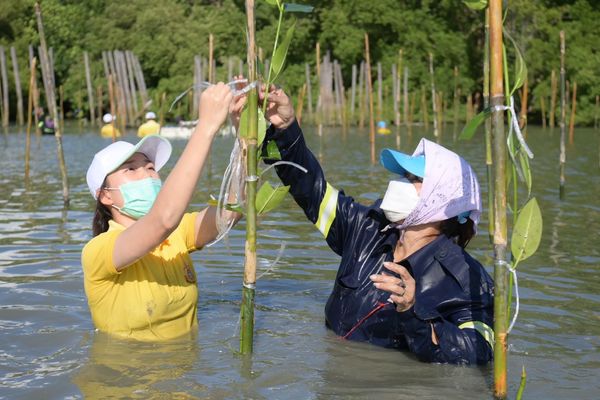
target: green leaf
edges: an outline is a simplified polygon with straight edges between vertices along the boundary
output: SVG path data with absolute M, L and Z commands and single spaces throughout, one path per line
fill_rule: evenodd
M 314 9 L 314 7 L 306 5 L 296 4 L 284 3 L 284 10 L 285 12 L 296 13 L 311 13 Z
M 266 121 L 263 114 L 261 109 L 259 107 L 258 112 L 258 122 L 257 141 L 257 145 L 259 148 L 263 141 L 266 134 Z M 248 133 L 249 127 L 248 125 L 249 111 L 247 106 L 245 106 L 240 118 L 239 131 L 239 136 L 243 138 L 248 138 Z
M 278 6 L 278 0 L 265 0 L 267 3 L 275 6 Z
M 516 42 L 508 32 L 504 29 L 504 35 L 510 40 L 513 45 L 515 52 L 515 71 L 514 84 L 512 88 L 509 93 L 509 97 L 513 95 L 516 90 L 523 86 L 528 74 L 527 67 L 522 53 Z
M 529 158 L 524 151 L 519 151 L 518 160 L 522 174 L 522 177 L 526 185 L 528 192 L 528 198 L 531 194 L 532 182 L 532 177 L 531 170 L 529 162 Z
M 480 10 L 485 9 L 488 5 L 488 1 L 486 0 L 463 0 L 463 3 L 469 8 L 473 10 Z
M 271 160 L 281 160 L 281 155 L 279 150 L 274 140 L 272 140 L 267 143 L 266 152 L 267 154 L 265 158 Z
M 481 112 L 474 117 L 466 124 L 461 133 L 459 137 L 460 140 L 468 140 L 472 138 L 476 132 L 477 129 L 492 113 L 490 108 L 486 108 Z
M 526 259 L 536 252 L 541 240 L 542 230 L 542 216 L 539 206 L 535 197 L 532 197 L 521 210 L 518 215 L 513 231 L 511 239 L 511 251 L 515 261 L 514 265 L 521 261 Z
M 289 190 L 290 186 L 280 186 L 274 189 L 267 180 L 261 187 L 258 191 L 256 197 L 256 211 L 258 215 L 264 214 L 274 209 L 282 202 Z
M 292 39 L 296 24 L 295 20 L 287 31 L 283 40 L 274 52 L 271 63 L 271 83 L 274 82 L 282 70 L 285 62 L 290 44 Z

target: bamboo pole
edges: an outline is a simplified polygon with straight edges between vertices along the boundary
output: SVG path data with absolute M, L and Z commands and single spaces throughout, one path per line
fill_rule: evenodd
M 28 102 L 27 124 L 26 133 L 25 160 L 25 180 L 29 180 L 30 170 L 30 162 L 31 134 L 33 106 L 34 91 L 34 87 L 36 76 L 36 68 L 37 60 L 34 56 L 31 63 L 30 77 L 29 81 Z
M 545 130 L 547 126 L 546 113 L 546 109 L 545 96 L 541 95 L 540 98 L 541 117 L 542 121 L 542 126 L 544 130 Z
M 35 127 L 36 137 L 40 138 L 41 134 L 41 130 L 38 123 L 39 99 L 39 92 L 37 84 L 37 79 L 34 79 L 33 84 L 33 115 Z M 29 45 L 28 47 L 29 59 L 30 75 L 35 68 L 33 65 L 34 53 L 33 46 Z
M 366 90 L 364 90 L 365 82 L 365 64 L 362 60 L 359 69 L 358 95 L 359 117 L 358 126 L 361 130 L 364 126 L 365 114 L 365 104 Z
M 523 87 L 521 94 L 521 109 L 519 117 L 519 125 L 522 130 L 524 130 L 526 126 L 527 122 L 528 97 L 528 78 L 526 77 L 524 82 Z M 524 134 L 526 138 L 526 131 L 523 131 Z
M 426 92 L 422 87 L 421 89 L 421 103 L 422 121 L 426 130 L 428 130 L 429 124 L 428 112 L 427 109 Z
M 433 114 L 432 113 L 434 132 L 434 136 L 437 137 L 439 136 L 438 117 L 438 112 L 436 102 L 437 104 L 436 96 L 435 81 L 434 77 L 433 58 L 433 54 L 429 52 L 429 69 L 431 81 L 432 104 L 432 108 Z
M 88 101 L 89 113 L 89 119 L 92 124 L 95 124 L 97 120 L 96 120 L 94 103 L 93 94 L 93 90 L 91 78 L 90 67 L 88 52 L 84 50 L 84 62 L 86 81 Z
M 396 64 L 392 64 L 392 88 L 393 106 L 394 120 L 395 130 L 396 148 L 400 148 L 400 133 L 399 126 L 400 122 L 399 118 L 400 114 L 399 107 L 399 90 L 398 86 L 400 82 L 398 78 L 398 68 Z
M 408 85 L 408 78 L 409 72 L 408 67 L 404 67 L 404 82 L 403 87 L 404 93 L 403 97 L 404 101 L 403 102 L 404 120 L 407 125 L 408 125 L 409 104 Z M 410 121 L 412 124 L 412 117 L 411 115 L 411 121 Z
M 309 117 L 312 122 L 313 119 L 313 115 L 312 94 L 312 89 L 311 80 L 310 67 L 308 63 L 305 63 L 305 73 L 307 100 L 308 109 Z
M 58 115 L 55 94 L 54 73 L 49 60 L 44 32 L 40 5 L 36 1 L 35 8 L 39 37 L 40 38 L 41 50 L 40 54 L 44 85 L 46 93 L 47 102 L 50 114 L 53 118 L 55 131 L 55 136 L 57 144 L 57 152 L 62 181 L 63 197 L 64 205 L 68 207 L 69 201 L 69 193 L 67 177 L 67 173 L 62 144 L 62 140 L 61 127 L 58 120 Z
M 560 199 L 564 199 L 565 185 L 565 174 L 566 152 L 565 140 L 566 138 L 565 126 L 566 114 L 566 97 L 565 88 L 566 82 L 565 73 L 565 33 L 561 29 L 560 34 L 560 111 L 561 115 L 560 120 L 560 144 L 559 167 L 560 172 L 559 185 L 559 195 Z
M 401 116 L 401 112 L 400 108 L 401 102 L 402 80 L 401 77 L 402 73 L 403 61 L 403 49 L 399 49 L 398 64 L 396 70 L 396 93 L 394 94 L 397 110 L 395 117 L 395 121 L 397 128 L 402 124 Z
M 377 121 L 381 121 L 382 119 L 382 108 L 383 102 L 382 87 L 382 67 L 381 62 L 378 62 L 377 65 Z
M 7 71 L 5 51 L 3 46 L 0 46 L 0 67 L 2 86 L 2 102 L 3 106 L 2 121 L 2 125 L 5 129 L 8 127 L 10 114 L 9 99 L 8 76 Z
M 472 119 L 474 113 L 473 106 L 473 98 L 472 93 L 470 93 L 467 95 L 466 114 L 466 120 L 469 121 Z
M 352 64 L 351 86 L 351 91 L 350 110 L 350 114 L 349 118 L 353 123 L 354 121 L 355 108 L 356 96 L 356 91 L 357 75 L 358 73 L 356 64 Z
M 315 48 L 316 58 L 316 66 L 317 82 L 319 86 L 319 93 L 317 101 L 317 109 L 316 111 L 317 115 L 318 135 L 322 137 L 322 130 L 323 108 L 323 89 L 321 79 L 321 61 L 320 48 L 320 44 L 318 41 Z
M 240 352 L 245 355 L 253 352 L 254 319 L 254 307 L 257 259 L 256 252 L 256 211 L 255 207 L 257 178 L 257 141 L 258 119 L 258 96 L 256 87 L 249 92 L 248 99 L 248 134 L 246 139 L 247 147 L 247 155 L 246 202 L 247 206 L 246 221 L 246 235 L 244 277 L 242 292 L 242 302 L 240 314 Z M 249 81 L 254 81 L 256 77 L 255 61 L 256 57 L 254 5 L 254 0 L 246 0 L 248 47 L 247 53 L 248 75 Z
M 569 121 L 569 144 L 573 145 L 574 141 L 574 133 L 576 113 L 576 107 L 577 97 L 576 99 L 577 91 L 577 82 L 575 81 L 573 85 L 573 89 L 571 105 L 571 113 Z
M 459 104 L 458 81 L 459 71 L 457 66 L 455 66 L 453 71 L 454 79 L 453 105 L 453 141 L 457 141 L 458 127 L 458 110 Z M 484 55 L 485 58 L 485 52 Z M 489 99 L 489 93 L 488 96 Z
M 135 84 L 134 69 L 132 57 L 132 53 L 126 50 L 123 54 L 123 58 L 124 66 L 126 69 L 127 74 L 129 83 L 129 90 L 132 104 L 133 108 L 133 117 L 132 123 L 137 123 L 137 119 L 140 114 L 140 110 L 138 106 L 136 86 Z M 144 105 L 142 102 L 142 113 Z
M 484 137 L 485 141 L 486 159 L 486 167 L 488 191 L 487 199 L 488 213 L 488 235 L 490 243 L 494 243 L 495 216 L 494 209 L 494 176 L 492 152 L 492 123 L 491 118 L 487 118 L 484 126 L 485 132 Z M 484 80 L 483 95 L 484 109 L 490 107 L 490 35 L 489 22 L 490 18 L 489 14 L 490 10 L 488 6 L 485 12 L 484 41 L 485 41 L 484 50 Z
M 435 95 L 437 106 L 436 118 L 437 122 L 436 123 L 438 128 L 437 141 L 439 143 L 441 143 L 441 140 L 443 129 L 442 130 L 443 124 L 443 115 L 444 107 L 443 96 L 443 92 L 437 92 L 436 97 Z
M 507 231 L 506 167 L 507 162 L 506 137 L 504 129 L 504 117 L 503 112 L 496 108 L 492 113 L 493 151 L 495 187 L 494 196 L 494 254 L 495 258 L 494 269 L 495 294 L 494 299 L 494 329 L 495 335 L 494 358 L 494 395 L 498 398 L 505 399 L 507 392 L 506 376 L 507 368 L 507 325 L 508 319 L 507 308 Z M 489 0 L 490 28 L 490 106 L 495 107 L 500 107 L 504 105 L 503 78 L 503 61 L 502 0 Z
M 96 91 L 97 99 L 97 117 L 94 122 L 97 126 L 98 125 L 101 117 L 102 117 L 103 113 L 103 91 L 102 86 L 100 83 L 97 87 Z
M 553 69 L 551 73 L 551 101 L 550 105 L 549 124 L 552 130 L 555 126 L 556 105 L 557 95 L 557 88 L 558 84 L 555 70 Z
M 21 84 L 19 72 L 18 61 L 15 47 L 10 48 L 13 70 L 14 77 L 15 83 L 15 90 L 17 98 L 17 121 L 19 126 L 23 126 L 24 122 L 23 107 L 23 102 Z
M 370 143 L 371 163 L 375 164 L 376 160 L 375 151 L 375 127 L 374 118 L 372 85 L 371 76 L 370 57 L 369 42 L 369 38 L 366 32 L 364 36 L 365 42 L 366 68 L 366 81 L 368 89 L 367 92 L 369 99 L 369 115 L 370 137 Z
M 214 38 L 212 33 L 210 34 L 209 35 L 209 51 L 208 72 L 208 82 L 212 84 L 214 80 L 213 77 L 214 72 L 213 67 L 213 62 L 214 42 Z
M 407 122 L 409 138 L 412 134 L 412 129 L 414 114 L 414 110 L 416 102 L 416 93 L 413 91 L 410 97 L 410 101 L 408 117 Z
M 60 85 L 59 88 L 59 114 L 60 122 L 61 126 L 64 126 L 64 89 L 62 85 Z

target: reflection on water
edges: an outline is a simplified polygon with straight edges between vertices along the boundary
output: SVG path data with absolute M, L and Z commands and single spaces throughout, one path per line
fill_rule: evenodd
M 83 289 L 80 250 L 89 239 L 93 204 L 85 183 L 85 171 L 93 153 L 108 143 L 91 133 L 79 134 L 77 128 L 63 137 L 72 198 L 69 210 L 63 209 L 54 138 L 46 136 L 32 142 L 31 178 L 23 182 L 25 136 L 12 131 L 0 141 L 0 371 L 0 398 L 243 398 L 266 399 L 295 398 L 307 399 L 490 398 L 491 368 L 467 368 L 421 364 L 410 355 L 340 340 L 324 327 L 323 309 L 335 276 L 338 259 L 292 201 L 260 220 L 259 280 L 257 290 L 255 353 L 251 358 L 237 355 L 244 238 L 243 221 L 225 241 L 192 255 L 199 278 L 199 333 L 195 338 L 164 343 L 139 343 L 119 340 L 94 332 Z M 533 161 L 534 189 L 544 216 L 544 233 L 538 253 L 519 266 L 522 306 L 519 320 L 510 337 L 509 393 L 515 394 L 522 364 L 527 368 L 528 380 L 526 398 L 595 398 L 600 386 L 596 375 L 600 364 L 600 284 L 598 280 L 600 216 L 597 132 L 578 129 L 575 145 L 567 149 L 567 199 L 558 201 L 558 133 L 529 127 L 529 143 L 536 156 Z M 370 164 L 367 133 L 352 130 L 345 136 L 338 130 L 326 131 L 321 138 L 308 128 L 307 141 L 321 161 L 329 181 L 364 203 L 373 201 L 385 190 L 389 177 L 380 166 Z M 193 203 L 202 208 L 210 193 L 217 193 L 232 139 L 218 138 Z M 442 143 L 466 156 L 483 180 L 485 170 L 482 137 L 476 137 L 470 142 L 451 143 L 452 126 L 448 127 Z M 488 223 L 484 212 L 480 235 L 470 245 L 471 252 L 486 265 L 491 265 L 491 248 L 483 231 Z M 414 127 L 411 137 L 402 132 L 401 149 L 410 153 L 419 140 L 421 131 Z M 378 139 L 377 148 L 396 145 L 395 135 Z M 175 141 L 174 154 L 179 156 L 184 143 Z M 283 248 L 282 258 L 273 265 Z

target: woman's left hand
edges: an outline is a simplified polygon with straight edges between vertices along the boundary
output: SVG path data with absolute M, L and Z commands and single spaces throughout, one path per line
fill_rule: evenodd
M 395 303 L 397 312 L 403 312 L 412 308 L 415 302 L 415 281 L 405 267 L 391 262 L 383 262 L 384 267 L 400 276 L 400 278 L 384 273 L 371 275 L 370 279 L 374 282 L 374 286 L 391 294 L 390 299 Z

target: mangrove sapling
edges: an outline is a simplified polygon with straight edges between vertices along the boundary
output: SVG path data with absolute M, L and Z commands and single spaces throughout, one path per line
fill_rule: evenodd
M 494 274 L 495 288 L 494 311 L 494 328 L 496 343 L 494 350 L 494 393 L 497 398 L 506 398 L 506 373 L 507 363 L 506 354 L 508 334 L 514 325 L 518 312 L 519 305 L 516 266 L 535 252 L 541 239 L 542 219 L 540 210 L 535 198 L 531 196 L 532 182 L 529 161 L 533 156 L 521 134 L 514 106 L 513 95 L 525 82 L 527 75 L 527 69 L 521 51 L 507 32 L 503 34 L 512 42 L 515 52 L 515 82 L 511 87 L 508 77 L 508 66 L 505 47 L 503 43 L 502 10 L 502 0 L 489 0 L 490 37 L 490 107 L 485 109 L 466 125 L 461 134 L 461 139 L 468 139 L 475 133 L 476 129 L 488 116 L 492 114 L 494 177 L 494 247 L 495 259 Z M 508 242 L 507 237 L 507 184 L 513 184 L 513 198 L 512 207 L 514 222 L 511 244 L 512 261 L 508 259 L 506 252 Z M 521 210 L 518 207 L 517 177 L 526 184 L 528 200 Z M 511 324 L 507 327 L 512 299 L 512 287 L 513 279 L 517 296 L 515 311 Z M 485 8 L 487 1 L 464 1 L 472 8 L 480 9 Z M 507 138 L 504 131 L 504 122 L 503 113 L 505 109 L 509 111 L 509 133 Z M 511 174 L 507 180 L 506 169 L 508 163 Z M 524 389 L 525 374 L 520 382 Z M 510 284 L 507 278 L 510 271 Z M 507 154 L 511 157 L 507 161 Z

